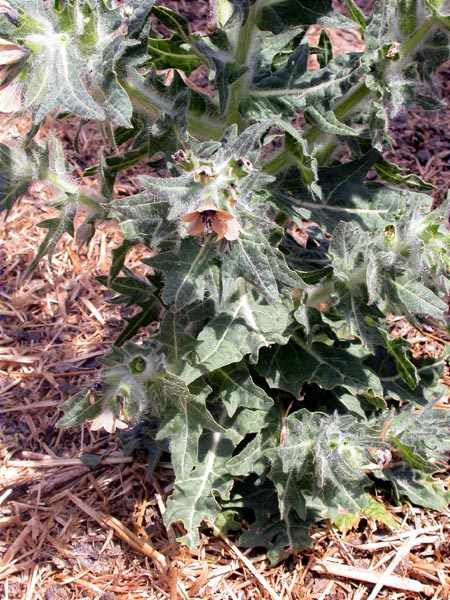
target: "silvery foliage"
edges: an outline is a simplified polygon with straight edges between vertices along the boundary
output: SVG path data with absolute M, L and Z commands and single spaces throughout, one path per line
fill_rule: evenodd
M 241 545 L 265 546 L 274 561 L 308 544 L 310 525 L 325 518 L 345 528 L 364 514 L 394 528 L 396 520 L 372 494 L 378 483 L 392 490 L 391 500 L 408 499 L 419 505 L 445 510 L 450 496 L 438 474 L 450 450 L 450 412 L 437 404 L 446 394 L 439 380 L 445 358 L 415 362 L 405 342 L 389 334 L 387 314 L 404 315 L 419 328 L 425 321 L 446 328 L 449 259 L 448 204 L 431 211 L 430 184 L 384 160 L 382 153 L 389 143 L 388 119 L 411 106 L 440 109 L 436 70 L 449 56 L 450 7 L 440 0 L 378 0 L 367 18 L 352 0 L 347 0 L 347 16 L 333 11 L 330 0 L 218 0 L 209 34 L 193 33 L 182 16 L 150 0 L 117 5 L 99 0 L 13 0 L 1 13 L 1 36 L 11 44 L 3 52 L 2 107 L 31 112 L 34 125 L 22 147 L 1 146 L 1 207 L 9 211 L 35 180 L 52 184 L 60 215 L 43 223 L 48 232 L 29 270 L 67 234 L 74 235 L 74 218 L 81 205 L 88 214 L 76 235 L 88 243 L 99 219 L 115 218 L 122 228 L 123 244 L 114 250 L 110 274 L 100 280 L 116 293 L 113 302 L 137 307 L 104 363 L 102 392 L 82 391 L 67 402 L 60 426 L 74 426 L 108 412 L 131 424 L 127 438 L 148 448 L 153 468 L 161 452 L 170 452 L 176 482 L 164 518 L 167 526 L 180 521 L 186 533 L 180 541 L 195 546 L 202 524 L 237 530 Z M 97 172 L 102 184 L 99 195 L 83 189 L 68 170 L 61 143 L 53 136 L 45 143 L 34 138 L 47 114 L 100 121 L 112 152 L 102 154 L 86 174 Z M 124 169 L 144 159 L 162 165 L 166 177 L 141 176 L 139 194 L 111 201 L 115 177 Z M 332 27 L 354 28 L 364 37 L 366 51 L 335 56 L 327 31 Z M 127 252 L 138 242 L 147 248 L 147 278 L 131 272 L 126 265 Z M 324 28 L 316 45 L 307 40 L 307 28 L 314 23 Z M 199 66 L 209 73 L 209 87 L 194 82 Z M 141 344 L 128 341 L 149 324 L 154 325 Z M 293 127 L 292 119 L 303 110 L 305 126 Z M 231 221 L 239 226 L 238 235 L 225 236 Z M 307 68 L 314 56 L 319 68 Z

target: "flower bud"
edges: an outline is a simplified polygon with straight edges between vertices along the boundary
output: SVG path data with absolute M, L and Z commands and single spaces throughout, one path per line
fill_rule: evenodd
M 188 153 L 181 149 L 175 152 L 171 157 L 175 164 L 180 168 L 185 171 L 192 171 L 194 167 L 194 163 L 188 154 Z
M 193 175 L 194 181 L 201 184 L 206 185 L 212 181 L 215 177 L 213 170 L 210 166 L 205 165 L 194 170 Z
M 237 160 L 233 160 L 230 164 L 231 168 L 231 174 L 238 178 L 242 178 L 246 176 L 254 170 L 254 167 L 250 160 L 245 157 L 241 157 Z

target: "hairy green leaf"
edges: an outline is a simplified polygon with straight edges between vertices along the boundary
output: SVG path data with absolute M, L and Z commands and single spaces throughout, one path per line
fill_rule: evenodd
M 255 384 L 247 367 L 242 363 L 236 363 L 216 370 L 210 375 L 209 379 L 214 388 L 215 392 L 221 399 L 228 414 L 231 418 L 239 407 L 243 407 L 252 409 L 269 410 L 274 403 L 264 390 Z
M 132 113 L 131 103 L 119 80 L 119 62 L 128 48 L 137 42 L 125 38 L 119 9 L 109 9 L 103 1 L 92 5 L 88 3 L 67 3 L 61 9 L 39 2 L 32 3 L 19 0 L 15 0 L 13 5 L 19 9 L 17 28 L 13 33 L 14 40 L 27 50 L 17 75 L 22 95 L 23 108 L 32 108 L 35 122 L 40 122 L 48 113 L 59 110 L 72 112 L 85 119 L 110 120 L 118 125 L 129 126 Z M 129 32 L 137 35 L 154 1 L 147 0 L 136 10 L 132 9 Z M 20 104 L 10 108 L 9 112 L 20 109 Z
M 162 296 L 163 301 L 168 305 L 172 305 L 175 311 L 180 311 L 197 299 L 202 301 L 208 295 L 216 300 L 219 296 L 219 292 L 212 262 L 212 258 L 215 254 L 215 250 L 211 243 L 206 243 L 202 246 L 198 245 L 193 239 L 184 239 L 177 251 L 163 253 L 154 257 L 145 259 L 145 263 L 167 274 Z
M 406 342 L 399 338 L 392 338 L 387 334 L 383 333 L 386 348 L 394 360 L 398 371 L 403 380 L 412 390 L 416 389 L 419 382 L 419 376 L 416 368 L 407 355 L 408 350 Z
M 269 346 L 275 343 L 285 343 L 288 338 L 284 335 L 288 320 L 288 309 L 281 303 L 265 304 L 262 300 L 258 300 L 250 290 L 243 285 L 238 294 L 212 319 L 208 323 L 197 337 L 198 345 L 194 354 L 188 362 L 182 376 L 187 382 L 191 382 L 203 374 L 240 361 L 244 356 L 249 355 L 252 362 L 256 362 L 260 348 Z
M 289 416 L 286 421 L 286 436 L 284 444 L 276 450 L 284 473 L 292 473 L 303 482 L 299 485 L 308 493 L 319 498 L 324 504 L 328 512 L 341 511 L 359 512 L 362 507 L 366 491 L 370 482 L 364 471 L 364 466 L 369 460 L 369 448 L 372 444 L 377 445 L 375 428 L 357 421 L 351 417 L 329 417 L 318 413 L 312 414 L 302 410 Z
M 339 345 L 329 346 L 317 342 L 310 345 L 298 335 L 295 335 L 294 340 L 273 350 L 265 350 L 261 352 L 261 356 L 258 366 L 258 370 L 267 380 L 271 387 L 282 389 L 287 391 L 298 397 L 305 383 L 315 383 L 326 389 L 332 389 L 336 387 L 343 387 L 352 392 L 360 394 L 370 391 L 381 395 L 381 385 L 375 374 L 363 364 L 361 360 Z
M 25 195 L 33 181 L 39 179 L 39 166 L 38 157 L 34 154 L 27 153 L 23 150 L 19 148 L 10 147 L 4 144 L 0 144 L 0 212 L 4 210 L 9 211 L 17 201 Z
M 313 106 L 308 106 L 305 112 L 305 116 L 310 123 L 317 126 L 321 131 L 328 134 L 344 136 L 359 136 L 360 132 L 339 121 L 334 112 L 329 110 L 325 111 L 318 109 Z

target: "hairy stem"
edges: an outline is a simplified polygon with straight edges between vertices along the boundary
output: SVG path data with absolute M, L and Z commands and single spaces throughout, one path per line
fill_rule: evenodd
M 79 203 L 84 205 L 96 212 L 102 212 L 102 207 L 100 203 L 95 200 L 92 196 L 84 194 L 79 186 L 61 177 L 54 171 L 48 170 L 44 177 L 42 179 L 47 181 L 60 191 L 73 196 L 76 196 Z
M 235 63 L 242 68 L 248 69 L 248 59 L 258 12 L 257 3 L 250 6 L 248 16 L 244 24 L 241 26 L 234 56 Z M 242 125 L 241 115 L 239 110 L 241 101 L 246 89 L 248 77 L 248 73 L 246 72 L 231 85 L 230 95 L 226 112 L 226 120 L 227 124 L 237 123 L 240 129 Z
M 143 86 L 140 86 L 138 82 L 129 78 L 120 82 L 129 96 L 136 110 L 144 113 L 149 116 L 151 120 L 156 120 L 164 113 L 175 117 L 173 103 L 160 96 Z M 192 135 L 201 139 L 220 139 L 224 133 L 225 127 L 225 123 L 221 122 L 220 118 L 214 118 L 209 117 L 205 114 L 199 116 L 191 110 L 188 115 L 188 122 L 189 130 Z
M 164 104 L 162 100 L 154 95 L 150 95 L 146 89 L 141 86 L 132 78 L 128 77 L 120 82 L 127 93 L 133 105 L 138 112 L 142 112 L 155 121 L 163 112 L 170 113 L 172 112 L 172 106 L 167 103 Z
M 435 17 L 431 17 L 425 20 L 421 26 L 407 39 L 403 43 L 399 49 L 400 59 L 407 58 L 413 53 L 422 42 L 427 34 L 435 27 L 437 20 Z
M 365 83 L 360 83 L 338 104 L 335 113 L 338 119 L 342 120 L 347 116 L 366 98 L 371 94 L 371 90 L 367 87 Z M 436 18 L 433 17 L 426 20 L 401 46 L 399 50 L 400 60 L 407 60 L 409 56 L 413 53 L 422 42 L 425 37 L 436 24 Z M 284 148 L 273 157 L 265 164 L 264 169 L 268 173 L 273 174 L 286 167 L 294 163 L 294 162 L 287 149 Z M 319 164 L 323 164 L 331 155 L 336 147 L 337 143 L 328 140 L 322 147 L 318 149 L 317 156 Z M 324 133 L 316 126 L 311 126 L 305 132 L 304 137 L 310 144 L 314 144 Z
M 345 98 L 339 103 L 335 111 L 336 117 L 339 119 L 345 118 L 356 106 L 370 94 L 370 90 L 365 83 L 361 83 Z M 318 127 L 312 125 L 305 133 L 305 139 L 310 143 L 314 143 L 323 133 Z

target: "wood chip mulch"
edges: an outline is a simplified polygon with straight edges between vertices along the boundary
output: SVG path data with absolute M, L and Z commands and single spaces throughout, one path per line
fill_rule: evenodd
M 112 249 L 120 243 L 120 234 L 114 223 L 101 224 L 88 248 L 65 236 L 50 262 L 42 260 L 31 279 L 24 280 L 24 273 L 44 232 L 36 224 L 52 215 L 47 189 L 36 187 L 0 224 L 0 446 L 3 463 L 0 469 L 0 597 L 9 600 L 135 599 L 192 598 L 222 600 L 250 599 L 316 600 L 450 598 L 450 523 L 447 515 L 408 506 L 389 507 L 400 527 L 393 533 L 363 519 L 356 529 L 342 534 L 324 526 L 316 531 L 312 548 L 273 568 L 264 553 L 240 551 L 230 539 L 205 530 L 200 547 L 194 553 L 176 544 L 177 529 L 166 531 L 161 519 L 172 484 L 170 464 L 161 463 L 152 477 L 148 476 L 144 455 L 127 456 L 117 437 L 90 431 L 88 426 L 62 431 L 56 428 L 61 402 L 80 388 L 96 381 L 100 357 L 109 347 L 131 309 L 108 304 L 111 295 L 94 278 L 107 273 Z M 392 123 L 393 159 L 434 182 L 441 196 L 450 183 L 449 109 L 436 113 L 410 112 L 408 118 Z M 85 125 L 81 131 L 72 119 L 58 125 L 75 175 L 80 176 L 84 168 L 96 161 L 101 137 L 93 125 Z M 410 340 L 414 357 L 439 356 L 449 341 L 433 328 L 414 329 L 403 319 L 392 319 L 392 332 Z M 2 121 L 2 139 L 19 137 L 28 127 L 26 120 Z M 149 166 L 140 165 L 120 179 L 117 196 L 137 190 L 133 175 Z M 138 247 L 129 258 L 129 267 L 139 268 L 144 249 Z M 449 86 L 450 76 L 443 70 L 442 86 Z M 95 180 L 86 180 L 86 185 L 96 186 Z

